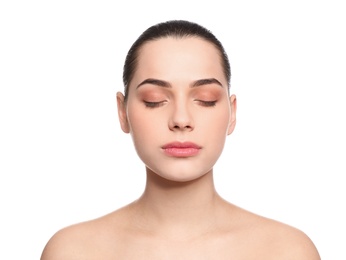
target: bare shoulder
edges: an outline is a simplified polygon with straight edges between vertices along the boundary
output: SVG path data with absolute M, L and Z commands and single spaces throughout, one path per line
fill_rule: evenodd
M 281 255 L 283 260 L 284 259 L 309 260 L 319 260 L 321 259 L 317 250 L 317 249 L 311 239 L 302 231 L 296 228 L 283 223 L 278 222 L 273 220 L 266 220 L 273 223 L 268 223 L 267 230 L 264 230 L 264 233 L 267 234 L 272 245 L 268 245 L 273 251 L 277 255 Z
M 43 250 L 41 257 L 41 260 L 59 260 L 63 259 L 67 260 L 80 259 L 109 259 L 113 257 L 118 247 L 121 247 L 121 239 L 123 231 L 122 223 L 124 223 L 122 213 L 123 210 L 119 210 L 108 215 L 92 220 L 72 225 L 64 228 L 55 233 L 50 239 Z
M 254 251 L 260 259 L 279 259 L 312 260 L 321 260 L 318 251 L 313 242 L 304 232 L 294 227 L 278 221 L 267 218 L 245 211 L 240 210 L 243 217 L 242 225 L 244 226 L 244 231 L 247 236 L 248 243 L 253 246 Z
M 41 260 L 69 259 L 76 259 L 80 256 L 80 252 L 81 252 L 80 248 L 84 246 L 83 236 L 87 234 L 87 229 L 85 224 L 77 224 L 72 226 L 67 227 L 60 230 L 52 236 L 46 245 L 43 251 L 41 256 Z

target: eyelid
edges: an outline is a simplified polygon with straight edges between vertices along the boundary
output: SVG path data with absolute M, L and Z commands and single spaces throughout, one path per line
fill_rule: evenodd
M 196 99 L 195 101 L 199 102 L 202 106 L 211 107 L 216 105 L 217 101 L 218 100 L 204 100 Z
M 143 100 L 144 105 L 148 108 L 153 108 L 162 106 L 166 102 L 165 100 L 161 101 L 149 101 Z

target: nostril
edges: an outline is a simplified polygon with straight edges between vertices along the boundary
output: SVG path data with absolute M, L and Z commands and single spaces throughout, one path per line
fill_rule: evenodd
M 192 126 L 188 125 L 182 126 L 178 125 L 174 125 L 172 129 L 177 130 L 191 130 L 192 128 Z

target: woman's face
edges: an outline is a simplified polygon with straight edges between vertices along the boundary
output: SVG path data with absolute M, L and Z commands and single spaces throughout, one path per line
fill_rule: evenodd
M 176 181 L 188 181 L 198 178 L 212 170 L 223 149 L 226 136 L 234 130 L 236 103 L 234 94 L 229 98 L 227 81 L 222 68 L 220 55 L 217 49 L 210 43 L 200 38 L 194 37 L 179 39 L 169 37 L 149 42 L 143 45 L 139 52 L 137 67 L 129 88 L 128 101 L 124 104 L 122 94 L 118 93 L 118 107 L 120 120 L 123 131 L 131 134 L 137 153 L 148 169 L 166 179 Z

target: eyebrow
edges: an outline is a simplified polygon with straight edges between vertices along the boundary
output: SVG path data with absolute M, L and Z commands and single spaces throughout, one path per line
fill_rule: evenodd
M 161 80 L 157 79 L 150 78 L 146 79 L 139 84 L 136 88 L 137 89 L 141 86 L 145 84 L 150 84 L 158 86 L 163 87 L 171 88 L 172 87 L 170 83 L 166 81 Z
M 192 87 L 197 87 L 205 85 L 216 84 L 220 86 L 220 87 L 224 87 L 223 86 L 221 83 L 221 82 L 214 78 L 208 78 L 204 79 L 196 80 L 192 85 Z
M 170 83 L 166 81 L 152 78 L 148 78 L 141 82 L 136 88 L 137 89 L 141 86 L 145 84 L 150 84 L 155 85 L 161 87 L 170 88 L 172 87 Z M 197 80 L 192 83 L 191 87 L 197 87 L 205 85 L 216 84 L 220 86 L 220 87 L 224 87 L 223 86 L 221 83 L 221 82 L 214 78 L 207 78 L 205 79 L 201 79 Z

